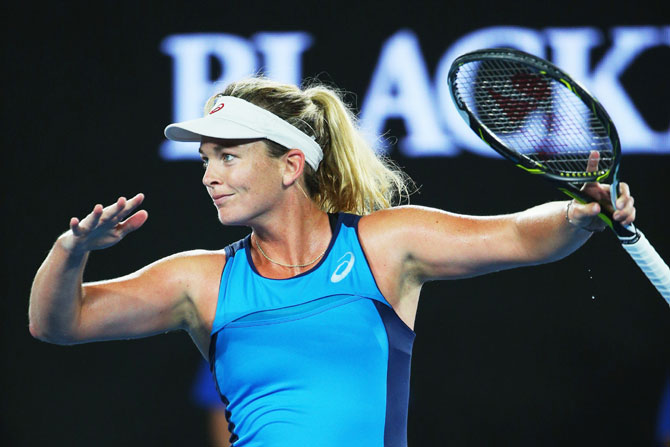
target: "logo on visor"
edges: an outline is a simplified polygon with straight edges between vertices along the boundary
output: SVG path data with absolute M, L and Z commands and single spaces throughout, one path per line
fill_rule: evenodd
M 345 278 L 350 272 L 354 266 L 355 258 L 354 254 L 351 252 L 347 252 L 338 260 L 338 264 L 330 279 L 331 282 L 335 283 L 339 282 Z
M 221 103 L 210 111 L 209 113 L 210 115 L 214 113 L 219 111 L 220 110 L 224 107 L 224 103 L 223 102 Z

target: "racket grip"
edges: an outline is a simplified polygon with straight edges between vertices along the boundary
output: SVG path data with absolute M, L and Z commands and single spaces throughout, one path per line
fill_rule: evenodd
M 668 303 L 670 306 L 670 269 L 646 238 L 638 229 L 637 231 L 639 238 L 633 243 L 628 243 L 622 240 L 622 245 L 629 254 Z

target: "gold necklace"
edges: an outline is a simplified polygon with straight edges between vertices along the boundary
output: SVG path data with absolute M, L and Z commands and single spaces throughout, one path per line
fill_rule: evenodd
M 254 238 L 257 247 L 261 254 L 270 262 L 283 267 L 290 268 L 299 268 L 308 266 L 313 264 L 321 258 L 326 252 L 327 248 L 313 260 L 307 263 L 303 264 L 285 264 L 272 259 L 265 253 L 259 244 L 258 239 Z

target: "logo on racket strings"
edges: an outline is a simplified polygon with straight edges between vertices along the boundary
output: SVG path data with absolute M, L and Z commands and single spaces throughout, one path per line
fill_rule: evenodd
M 494 123 L 487 123 L 492 130 L 500 132 L 512 132 L 518 130 L 530 114 L 538 109 L 542 112 L 548 111 L 551 98 L 551 90 L 549 82 L 537 74 L 521 72 L 516 72 L 511 76 L 485 81 L 482 86 L 492 100 L 492 104 L 485 104 L 489 101 L 481 101 L 479 107 L 492 107 L 502 112 L 497 114 L 500 118 Z

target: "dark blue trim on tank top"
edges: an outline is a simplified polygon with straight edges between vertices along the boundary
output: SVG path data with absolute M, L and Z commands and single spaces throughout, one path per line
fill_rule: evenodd
M 244 244 L 244 238 L 243 238 L 225 247 L 224 250 L 226 257 L 226 261 L 234 256 L 237 251 L 243 248 Z
M 218 311 L 218 300 L 220 292 L 220 288 L 225 274 L 226 274 L 226 269 L 229 265 L 229 261 L 235 256 L 236 252 L 242 248 L 244 239 L 241 239 L 223 248 L 226 258 L 219 282 L 219 289 L 217 295 L 217 304 L 216 308 Z M 208 355 L 208 360 L 210 367 L 210 371 L 213 371 L 213 361 L 215 353 L 216 339 L 218 332 L 217 333 L 210 335 L 210 343 Z M 214 374 L 214 380 L 216 384 L 216 377 Z M 217 385 L 217 391 L 218 389 L 218 382 Z
M 214 364 L 213 359 L 215 358 L 216 344 L 220 331 L 216 331 L 210 338 L 209 352 L 208 352 L 210 372 L 212 375 L 216 390 L 222 402 L 225 406 L 225 416 L 228 423 L 228 430 L 230 434 L 229 442 L 231 447 L 233 447 L 235 441 L 239 440 L 239 436 L 235 433 L 235 425 L 231 420 L 231 413 L 228 409 L 229 401 L 226 396 L 221 393 L 217 377 L 214 371 Z M 225 273 L 225 269 L 231 259 L 235 256 L 236 252 L 242 248 L 244 239 L 241 239 L 225 247 L 224 248 L 226 259 L 226 263 L 222 272 L 222 280 Z M 221 285 L 221 280 L 220 282 L 219 288 Z
M 387 376 L 386 415 L 384 433 L 384 447 L 407 447 L 407 421 L 409 402 L 410 376 L 412 348 L 415 334 L 398 316 L 392 308 L 378 301 L 372 300 L 379 314 L 385 327 L 389 346 Z
M 231 421 L 231 417 L 232 413 L 228 409 L 229 401 L 224 395 L 220 394 L 222 401 L 226 406 L 225 412 L 224 412 L 226 419 L 228 423 L 228 431 L 230 435 L 229 439 L 230 447 L 233 447 L 235 442 L 240 438 L 235 432 L 235 428 L 236 428 L 235 424 Z
M 231 421 L 231 417 L 232 413 L 228 409 L 229 401 L 226 396 L 221 393 L 218 381 L 214 372 L 214 363 L 210 361 L 209 363 L 210 369 L 210 373 L 212 374 L 217 393 L 220 397 L 221 401 L 225 406 L 225 416 L 228 423 L 228 430 L 230 434 L 229 443 L 233 447 L 233 443 L 239 439 L 239 437 L 235 432 L 235 424 Z M 209 351 L 209 355 L 210 359 L 214 357 L 215 347 L 219 332 L 217 332 L 211 337 Z

